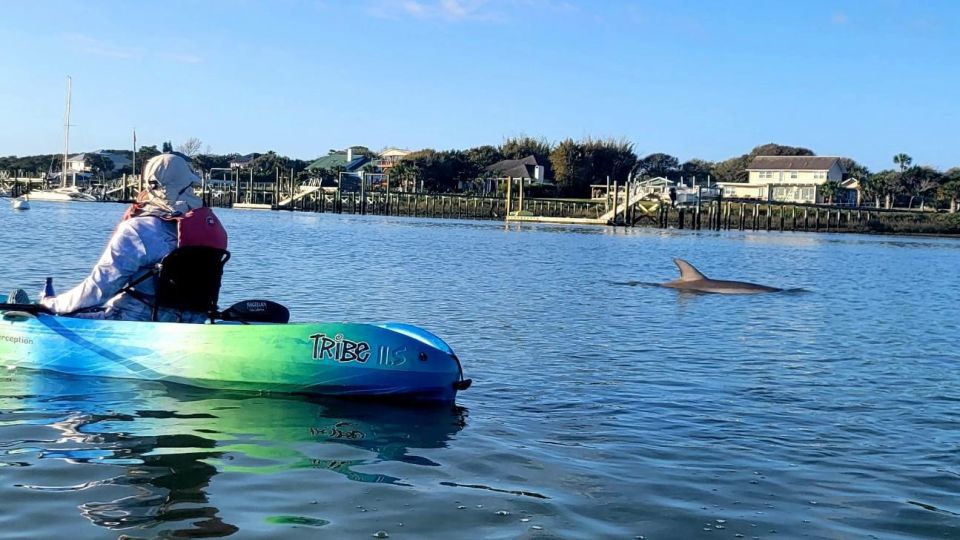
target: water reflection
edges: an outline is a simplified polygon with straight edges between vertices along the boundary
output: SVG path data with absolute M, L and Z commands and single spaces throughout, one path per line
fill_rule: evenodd
M 394 405 L 281 396 L 271 397 L 209 391 L 159 383 L 87 378 L 17 371 L 0 378 L 0 436 L 0 465 L 30 466 L 51 458 L 80 466 L 107 465 L 119 472 L 105 479 L 78 485 L 43 485 L 19 484 L 15 488 L 56 493 L 89 493 L 89 499 L 78 506 L 82 515 L 92 523 L 111 530 L 150 530 L 150 536 L 221 537 L 240 530 L 210 501 L 209 490 L 220 472 L 270 474 L 299 469 L 326 469 L 352 481 L 406 485 L 401 477 L 354 470 L 358 466 L 390 461 L 420 466 L 437 466 L 435 462 L 415 452 L 419 449 L 441 448 L 466 425 L 466 411 L 461 408 L 399 408 Z M 9 440 L 3 431 L 25 425 L 55 430 L 53 439 Z M 346 452 L 352 459 L 326 459 L 323 454 Z

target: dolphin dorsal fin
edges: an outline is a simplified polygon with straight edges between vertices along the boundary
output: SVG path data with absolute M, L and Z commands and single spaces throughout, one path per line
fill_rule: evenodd
M 692 265 L 686 261 L 681 259 L 673 259 L 679 269 L 681 274 L 679 281 L 691 281 L 707 279 L 707 277 L 700 272 Z

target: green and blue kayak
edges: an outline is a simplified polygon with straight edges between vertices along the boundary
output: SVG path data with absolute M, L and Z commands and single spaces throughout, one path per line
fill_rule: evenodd
M 415 401 L 454 401 L 457 391 L 470 385 L 464 378 L 460 361 L 446 342 L 427 331 L 412 325 L 397 323 L 368 324 L 344 323 L 244 324 L 236 323 L 198 324 L 94 320 L 0 310 L 0 366 L 53 371 L 72 375 L 154 380 L 214 389 L 392 398 Z

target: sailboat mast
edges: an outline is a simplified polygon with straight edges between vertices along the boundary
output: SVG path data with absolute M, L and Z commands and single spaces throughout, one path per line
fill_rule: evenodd
M 66 176 L 68 168 L 69 137 L 70 119 L 71 99 L 72 83 L 72 79 L 69 75 L 67 78 L 67 93 L 64 128 L 64 143 L 63 166 L 61 177 L 61 187 L 66 187 Z

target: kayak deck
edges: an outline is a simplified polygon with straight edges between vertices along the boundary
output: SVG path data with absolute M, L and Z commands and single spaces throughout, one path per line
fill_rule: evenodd
M 0 365 L 53 371 L 76 375 L 165 381 L 207 388 L 347 396 L 389 397 L 422 401 L 454 401 L 457 391 L 467 387 L 458 358 L 442 339 L 418 327 L 397 323 L 370 324 L 352 323 L 245 324 L 190 324 L 93 320 L 44 315 L 28 316 L 6 312 L 0 324 Z

